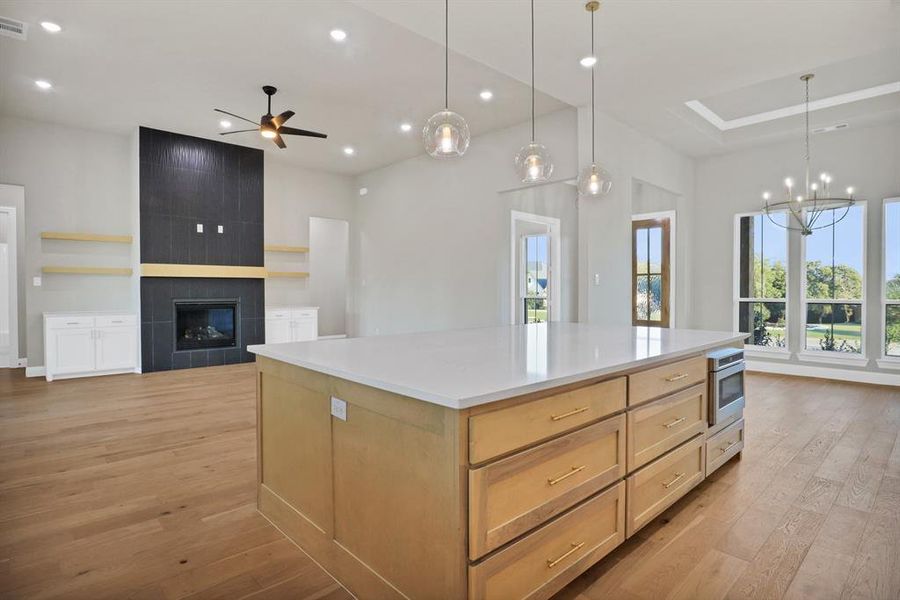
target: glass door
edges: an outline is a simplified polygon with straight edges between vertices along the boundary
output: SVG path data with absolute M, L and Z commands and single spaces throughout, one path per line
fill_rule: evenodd
M 549 321 L 549 258 L 549 247 L 550 237 L 547 233 L 536 235 L 525 235 L 522 239 L 522 264 L 520 286 L 523 305 L 524 323 L 540 323 Z

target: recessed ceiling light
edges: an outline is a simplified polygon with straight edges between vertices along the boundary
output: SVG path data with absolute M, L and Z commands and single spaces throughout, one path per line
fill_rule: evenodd
M 44 30 L 50 33 L 59 33 L 62 29 L 60 25 L 49 21 L 44 21 L 40 23 Z
M 480 98 L 484 101 L 488 101 L 492 99 L 493 97 L 493 93 L 489 90 L 484 90 L 479 93 Z
M 355 154 L 355 150 L 353 147 L 347 146 L 343 148 L 344 155 L 351 156 Z
M 583 67 L 588 68 L 593 67 L 597 62 L 597 57 L 589 55 L 580 59 L 580 63 Z
M 400 124 L 400 128 L 402 132 L 407 132 L 411 131 L 412 127 L 411 123 L 405 122 Z
M 339 42 L 343 42 L 347 38 L 347 34 L 344 30 L 338 29 L 334 29 L 330 31 L 330 37 L 335 41 Z
M 222 128 L 226 129 L 231 127 L 232 125 L 231 121 L 225 120 L 220 120 L 219 124 L 221 128 Z
M 43 90 L 48 90 L 52 88 L 52 84 L 48 81 L 44 80 L 36 80 L 35 85 L 39 88 Z

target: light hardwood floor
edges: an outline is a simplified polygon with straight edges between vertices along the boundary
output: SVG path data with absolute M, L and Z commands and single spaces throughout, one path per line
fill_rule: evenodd
M 0 598 L 149 599 L 250 598 L 333 599 L 351 596 L 255 511 L 255 391 L 252 364 L 135 376 L 131 375 L 55 382 L 24 378 L 21 371 L 0 370 Z M 558 600 L 770 598 L 900 598 L 900 389 L 761 375 L 748 376 L 747 443 L 742 461 L 733 461 L 559 594 Z

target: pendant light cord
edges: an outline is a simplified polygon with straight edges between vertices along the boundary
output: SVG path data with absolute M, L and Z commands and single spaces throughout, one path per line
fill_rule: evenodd
M 445 110 L 449 110 L 449 95 L 448 91 L 449 85 L 449 0 L 445 0 Z
M 805 145 L 806 189 L 807 200 L 810 195 L 810 145 L 809 136 L 810 132 L 809 123 L 809 79 L 808 76 L 805 80 Z
M 534 35 L 534 0 L 531 0 L 531 89 L 531 108 L 532 132 L 531 139 L 533 143 L 535 139 L 535 78 L 534 74 L 535 70 L 534 66 L 535 62 Z
M 595 64 L 591 66 L 591 154 L 592 164 L 595 164 L 595 109 Z M 594 16 L 596 11 L 591 11 L 591 56 L 595 56 L 594 51 Z

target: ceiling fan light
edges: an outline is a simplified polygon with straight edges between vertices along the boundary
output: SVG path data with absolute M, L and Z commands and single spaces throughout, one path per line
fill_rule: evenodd
M 467 150 L 470 140 L 470 134 L 468 126 L 464 118 L 455 112 L 446 109 L 434 114 L 427 122 L 423 130 L 423 140 L 426 151 L 430 156 L 437 158 L 450 158 L 462 156 Z
M 275 130 L 270 128 L 261 128 L 260 130 L 261 136 L 267 139 L 274 139 L 277 134 Z

